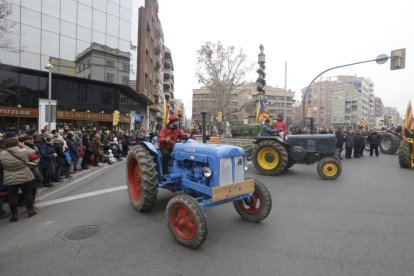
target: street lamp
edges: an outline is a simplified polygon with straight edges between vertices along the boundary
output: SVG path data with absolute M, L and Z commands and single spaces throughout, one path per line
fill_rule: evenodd
M 181 128 L 181 119 L 183 115 L 182 111 L 180 110 L 178 110 L 177 113 L 177 115 L 179 119 L 179 123 L 178 127 Z
M 325 73 L 331 70 L 344 67 L 361 64 L 375 61 L 378 64 L 383 64 L 389 59 L 396 59 L 393 56 L 389 57 L 387 55 L 383 54 L 379 56 L 375 59 L 374 59 L 358 62 L 342 65 L 329 68 L 325 70 L 316 76 L 310 83 L 307 87 L 303 96 L 302 103 L 302 126 L 305 127 L 305 109 L 306 97 L 316 79 L 318 78 Z
M 48 126 L 49 134 L 51 131 L 51 119 L 52 115 L 51 100 L 51 91 L 52 77 L 52 73 L 51 69 L 53 69 L 53 65 L 49 63 L 45 65 L 45 70 L 46 68 L 49 72 L 48 79 L 49 84 L 48 87 L 48 108 L 49 106 L 48 113 Z
M 203 143 L 207 143 L 206 130 L 205 131 L 206 125 L 206 116 L 207 112 L 208 111 L 205 110 L 201 111 L 202 117 L 202 127 Z

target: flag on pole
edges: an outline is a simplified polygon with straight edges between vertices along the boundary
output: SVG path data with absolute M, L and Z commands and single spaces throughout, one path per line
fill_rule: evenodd
M 256 114 L 256 118 L 257 122 L 262 122 L 269 118 L 268 111 L 268 110 L 260 95 L 260 97 L 258 103 Z
M 414 134 L 414 121 L 412 108 L 411 103 L 411 101 L 409 101 L 407 108 L 406 114 L 405 115 L 403 124 L 402 129 L 402 136 L 403 140 L 406 140 L 406 134 L 410 134 L 410 136 Z
M 169 111 L 166 99 L 165 98 L 164 96 L 163 112 L 163 127 L 165 127 L 168 122 L 169 118 Z
M 368 121 L 367 119 L 362 118 L 359 125 L 363 127 L 368 127 L 369 122 Z

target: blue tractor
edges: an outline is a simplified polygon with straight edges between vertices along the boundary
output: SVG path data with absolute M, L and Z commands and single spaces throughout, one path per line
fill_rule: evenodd
M 262 183 L 253 179 L 245 179 L 245 171 L 247 170 L 246 155 L 242 148 L 228 145 L 211 145 L 196 142 L 191 140 L 181 141 L 175 145 L 169 163 L 168 174 L 162 174 L 162 157 L 152 143 L 142 142 L 130 149 L 127 159 L 127 182 L 129 195 L 132 206 L 139 212 L 150 211 L 157 199 L 158 188 L 164 188 L 176 193 L 169 201 L 166 208 L 166 216 L 169 229 L 177 242 L 189 248 L 197 248 L 206 240 L 208 230 L 205 209 L 226 203 L 233 202 L 236 211 L 243 219 L 254 222 L 259 222 L 266 218 L 271 210 L 272 203 L 270 193 Z

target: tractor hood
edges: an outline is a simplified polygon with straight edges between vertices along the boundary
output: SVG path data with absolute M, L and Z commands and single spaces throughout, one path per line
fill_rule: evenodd
M 209 144 L 199 143 L 192 140 L 188 140 L 187 142 L 177 143 L 174 147 L 173 154 L 175 159 L 180 161 L 187 159 L 202 162 L 208 162 L 208 159 L 214 159 L 218 160 L 224 158 L 239 156 L 245 156 L 245 153 L 243 149 L 239 147 L 230 145 L 213 144 Z

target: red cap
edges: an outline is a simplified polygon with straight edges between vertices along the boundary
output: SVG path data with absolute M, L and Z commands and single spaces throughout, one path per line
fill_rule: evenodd
M 178 121 L 178 120 L 177 116 L 173 115 L 172 114 L 169 118 L 169 122 L 172 123 L 170 122 Z
M 283 114 L 282 113 L 278 113 L 277 117 L 279 118 L 283 118 Z

